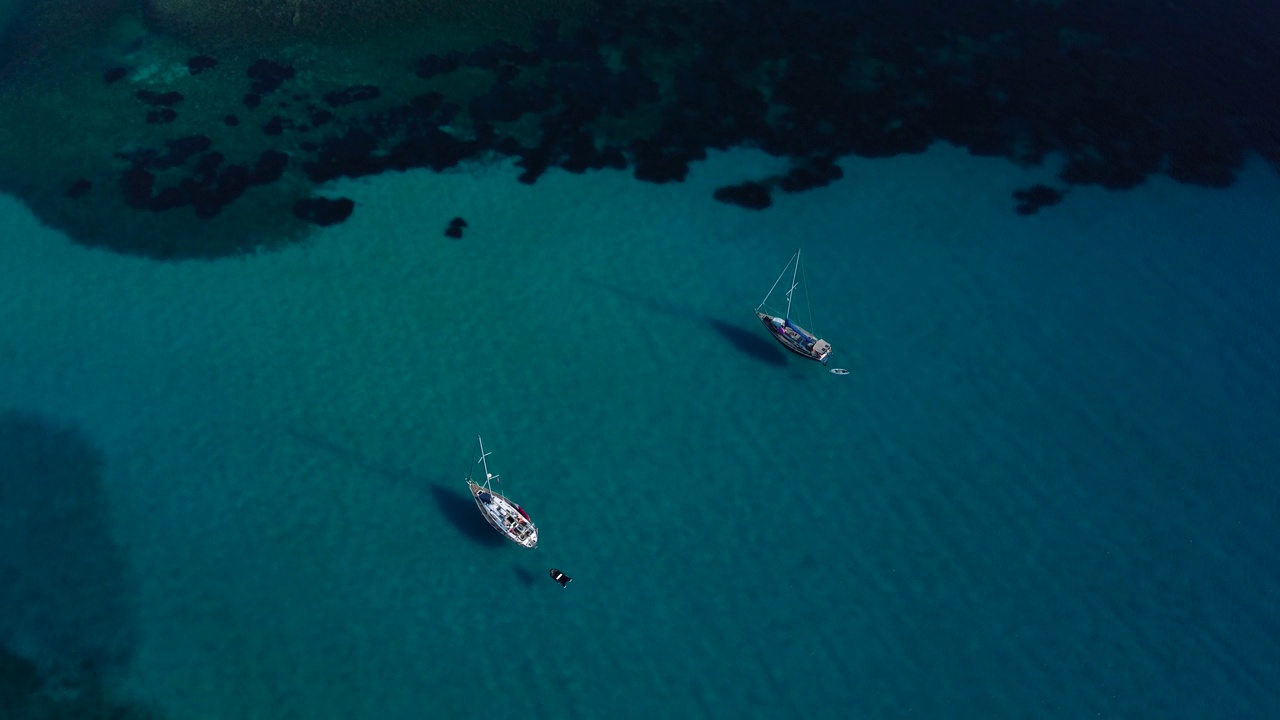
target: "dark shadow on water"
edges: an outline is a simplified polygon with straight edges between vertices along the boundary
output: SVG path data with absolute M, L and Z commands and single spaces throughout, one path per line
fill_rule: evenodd
M 289 430 L 288 434 L 301 443 L 320 450 L 333 457 L 370 475 L 379 477 L 393 484 L 427 488 L 443 517 L 465 537 L 483 546 L 498 547 L 508 542 L 487 524 L 479 512 L 464 483 L 460 481 L 454 486 L 420 481 L 411 474 L 376 462 L 351 449 L 320 436 Z
M 708 318 L 708 323 L 737 350 L 755 359 L 770 365 L 779 366 L 786 365 L 788 358 L 786 352 L 773 341 L 765 337 L 760 333 L 750 332 L 744 328 L 715 319 Z
M 413 484 L 414 480 L 410 474 L 389 466 L 379 464 L 365 456 L 347 447 L 338 444 L 326 438 L 310 434 L 306 434 L 291 430 L 287 433 L 296 440 L 311 447 L 322 451 L 346 464 L 359 469 L 368 475 L 375 475 L 393 484 L 399 485 L 406 484 Z
M 113 541 L 108 499 L 103 482 L 104 455 L 79 429 L 34 413 L 0 410 L 0 718 L 153 717 L 149 710 L 107 698 L 103 687 L 125 672 L 135 652 L 138 637 L 134 604 L 136 589 L 127 554 Z M 47 692 L 51 684 L 60 689 L 54 693 Z
M 628 300 L 630 304 L 644 308 L 648 311 L 686 320 L 707 323 L 734 348 L 750 357 L 770 365 L 783 366 L 788 362 L 787 352 L 760 332 L 752 332 L 746 328 L 698 313 L 641 293 L 590 277 L 580 272 L 576 275 L 586 283 L 593 285 Z M 748 311 L 744 316 L 744 323 L 753 324 L 752 316 Z
M 502 546 L 508 542 L 491 527 L 482 517 L 476 505 L 464 488 L 454 489 L 432 483 L 431 492 L 442 514 L 459 532 L 472 541 L 485 546 L 494 547 Z
M 681 307 L 669 302 L 658 299 L 646 294 L 597 279 L 578 271 L 574 275 L 584 282 L 605 290 L 626 300 L 633 306 L 640 306 L 652 313 L 659 313 L 676 318 L 698 320 L 700 316 L 686 307 Z
M 530 587 L 534 585 L 536 580 L 534 574 L 526 568 L 519 566 L 515 566 L 514 570 L 517 578 L 523 585 Z

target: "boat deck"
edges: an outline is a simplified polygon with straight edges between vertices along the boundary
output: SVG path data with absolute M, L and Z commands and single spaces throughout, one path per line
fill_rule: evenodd
M 490 525 L 513 541 L 525 547 L 534 548 L 537 543 L 537 528 L 523 513 L 517 504 L 492 489 L 488 489 L 472 480 L 468 480 L 469 486 L 479 508 Z M 488 494 L 488 503 L 482 498 L 482 494 Z
M 819 361 L 825 365 L 832 351 L 832 347 L 827 341 L 815 337 L 808 330 L 797 325 L 796 326 L 804 335 L 782 323 L 782 318 L 757 310 L 758 317 L 774 337 L 778 341 L 790 350 L 805 357 Z M 805 337 L 812 338 L 812 343 Z

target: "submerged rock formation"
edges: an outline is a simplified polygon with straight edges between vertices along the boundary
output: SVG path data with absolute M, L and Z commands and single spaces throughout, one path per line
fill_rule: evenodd
M 1280 167 L 1279 108 L 1264 62 L 1241 62 L 1148 34 L 1135 10 L 1114 17 L 1090 5 L 997 1 L 983 12 L 910 3 L 876 4 L 767 0 L 634 0 L 507 3 L 503 0 L 374 0 L 368 3 L 301 0 L 146 0 L 148 22 L 200 40 L 179 49 L 150 36 L 112 47 L 85 84 L 79 76 L 0 87 L 13 101 L 0 107 L 0 188 L 45 188 L 25 195 L 45 218 L 81 241 L 157 258 L 224 256 L 287 241 L 342 213 L 310 200 L 314 185 L 341 178 L 420 168 L 439 172 L 473 161 L 512 158 L 522 183 L 535 183 L 547 173 L 627 170 L 640 182 L 679 183 L 709 151 L 751 146 L 788 161 L 787 173 L 721 188 L 713 198 L 758 211 L 787 194 L 808 191 L 841 180 L 840 158 L 920 153 L 938 140 L 1029 166 L 1064 157 L 1057 190 L 1021 190 L 1010 210 L 1027 215 L 1056 204 L 1072 186 L 1091 184 L 1122 191 L 1159 172 L 1184 183 L 1225 188 L 1253 151 Z M 97 133 L 83 133 L 84 107 L 120 117 L 95 118 Z M 57 88 L 64 84 L 90 96 L 59 106 Z M 295 40 L 337 32 L 322 43 L 261 43 L 252 37 Z M 125 223 L 104 223 L 92 213 L 143 212 Z M 1231 27 L 1244 40 L 1270 36 L 1264 28 Z M 1279 64 L 1280 52 L 1265 44 L 1251 48 Z M 76 179 L 93 191 L 68 191 Z M 196 218 L 221 226 L 193 228 Z

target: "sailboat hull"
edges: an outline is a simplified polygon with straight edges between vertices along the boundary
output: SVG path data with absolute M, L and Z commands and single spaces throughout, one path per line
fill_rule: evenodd
M 779 318 L 757 310 L 756 314 L 771 336 L 783 346 L 794 353 L 826 365 L 829 359 L 832 349 L 826 341 L 818 339 L 812 344 L 806 343 L 799 333 L 786 328 L 785 324 L 780 327 L 775 321 Z

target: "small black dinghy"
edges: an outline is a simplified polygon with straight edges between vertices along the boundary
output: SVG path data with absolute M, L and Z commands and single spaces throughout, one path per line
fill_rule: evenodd
M 572 578 L 568 576 L 560 570 L 552 568 L 550 571 L 551 578 L 557 582 L 563 587 L 567 588 L 568 583 L 571 582 Z

